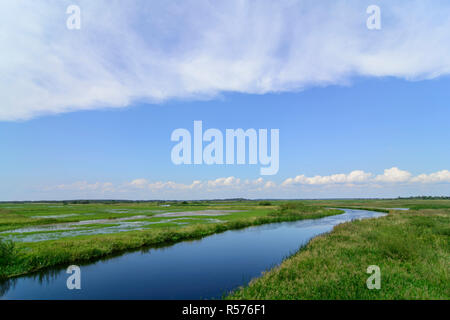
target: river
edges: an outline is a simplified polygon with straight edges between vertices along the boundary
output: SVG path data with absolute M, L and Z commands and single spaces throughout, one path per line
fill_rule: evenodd
M 224 232 L 193 241 L 184 241 L 170 246 L 157 248 L 148 248 L 123 254 L 80 266 L 81 274 L 81 290 L 68 290 L 66 283 L 69 276 L 64 268 L 51 269 L 6 281 L 0 284 L 0 299 L 175 299 L 219 299 L 230 291 L 248 283 L 252 278 L 259 277 L 263 271 L 268 270 L 281 263 L 283 259 L 293 254 L 314 237 L 330 231 L 338 224 L 356 219 L 375 218 L 386 214 L 364 210 L 344 209 L 345 213 L 319 219 L 269 224 Z

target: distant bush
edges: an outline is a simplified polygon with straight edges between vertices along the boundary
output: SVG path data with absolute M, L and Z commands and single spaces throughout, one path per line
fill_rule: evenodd
M 298 202 L 290 202 L 281 205 L 278 210 L 273 213 L 273 215 L 282 216 L 292 215 L 293 216 L 306 213 L 312 213 L 316 212 L 321 208 L 317 207 L 307 206 L 302 203 Z
M 306 206 L 302 203 L 294 202 L 293 203 L 289 203 L 283 204 L 280 206 L 280 211 L 285 212 L 295 211 L 296 212 L 301 211 L 305 211 L 305 209 L 310 209 L 311 207 Z
M 4 266 L 11 263 L 15 258 L 17 253 L 16 248 L 14 242 L 13 242 L 9 240 L 4 240 L 0 238 L 0 266 Z
M 269 201 L 260 201 L 258 204 L 258 205 L 263 206 L 270 206 L 273 204 Z

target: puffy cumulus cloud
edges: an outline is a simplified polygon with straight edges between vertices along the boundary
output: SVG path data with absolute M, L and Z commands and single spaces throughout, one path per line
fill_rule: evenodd
M 385 169 L 383 174 L 375 177 L 375 181 L 382 182 L 396 183 L 397 182 L 406 182 L 410 180 L 412 176 L 410 172 L 398 169 L 397 167 L 394 167 L 389 169 Z
M 144 188 L 149 183 L 148 180 L 144 179 L 140 178 L 142 179 L 136 179 L 130 182 L 130 186 L 132 186 L 140 188 Z
M 228 186 L 238 186 L 240 183 L 240 179 L 238 179 L 234 177 L 228 177 L 226 178 L 219 178 L 215 180 L 213 180 L 207 181 L 206 185 L 209 187 Z
M 264 184 L 264 188 L 268 189 L 271 188 L 275 188 L 277 186 L 276 183 L 275 183 L 272 181 L 268 181 Z
M 60 199 L 77 198 L 164 199 L 200 199 L 245 197 L 252 198 L 267 198 L 336 197 L 343 196 L 347 197 L 370 196 L 398 196 L 400 191 L 404 195 L 423 194 L 427 189 L 423 189 L 424 186 L 433 192 L 445 192 L 450 189 L 450 170 L 444 170 L 433 173 L 414 176 L 409 172 L 394 167 L 384 170 L 383 174 L 376 175 L 360 170 L 356 170 L 346 174 L 336 174 L 325 176 L 315 176 L 309 177 L 302 175 L 286 179 L 280 183 L 262 178 L 252 179 L 242 179 L 231 176 L 208 180 L 195 180 L 190 183 L 183 183 L 171 181 L 151 181 L 147 179 L 141 178 L 122 183 L 100 182 L 91 183 L 83 181 L 39 189 L 44 192 L 39 198 L 50 192 L 52 198 L 61 191 Z M 442 187 L 445 182 L 449 187 Z M 416 190 L 413 194 L 411 190 Z
M 337 174 L 326 176 L 321 176 L 307 177 L 304 175 L 300 175 L 293 178 L 289 178 L 284 181 L 282 185 L 293 185 L 297 184 L 316 185 L 338 184 L 359 183 L 367 182 L 372 175 L 371 173 L 367 173 L 363 171 L 359 170 L 355 170 L 348 174 Z
M 282 186 L 301 185 L 336 185 L 338 184 L 351 186 L 360 184 L 361 185 L 369 185 L 380 188 L 380 184 L 389 184 L 404 183 L 408 184 L 421 183 L 450 183 L 450 171 L 446 170 L 428 174 L 422 174 L 415 176 L 409 172 L 395 167 L 384 170 L 383 174 L 376 175 L 359 170 L 352 171 L 348 174 L 337 174 L 326 176 L 318 176 L 308 177 L 304 175 L 299 175 L 293 178 L 287 178 L 282 184 Z
M 429 174 L 421 174 L 411 179 L 412 182 L 431 183 L 450 183 L 450 171 L 446 170 L 443 170 L 438 172 Z
M 108 107 L 125 107 L 136 101 L 160 102 L 173 98 L 206 99 L 228 91 L 260 94 L 270 92 L 297 91 L 310 86 L 348 83 L 352 76 L 392 76 L 407 79 L 428 79 L 450 74 L 450 2 L 401 1 L 377 0 L 382 12 L 382 30 L 376 31 L 366 29 L 366 11 L 369 1 L 300 0 L 222 1 L 206 1 L 190 0 L 173 2 L 137 0 L 122 1 L 92 0 L 76 0 L 81 9 L 81 30 L 67 30 L 66 25 L 66 8 L 74 2 L 67 0 L 51 1 L 2 0 L 0 4 L 2 15 L 0 34 L 0 121 L 27 119 L 40 115 Z
M 203 181 L 195 180 L 191 183 L 179 183 L 171 181 L 159 181 L 153 182 L 143 178 L 135 179 L 131 181 L 117 184 L 97 182 L 93 183 L 84 182 L 86 181 L 58 185 L 54 187 L 46 187 L 43 191 L 64 191 L 77 197 L 81 196 L 83 197 L 92 198 L 108 196 L 109 197 L 122 197 L 125 195 L 131 195 L 131 198 L 135 198 L 139 199 L 152 197 L 160 199 L 171 198 L 175 199 L 180 196 L 187 198 L 195 198 L 201 195 L 206 198 L 211 197 L 224 197 L 224 194 L 233 197 L 238 197 L 243 193 L 249 193 L 273 189 L 278 185 L 272 181 L 266 181 L 261 178 L 253 180 L 243 180 L 231 176 Z

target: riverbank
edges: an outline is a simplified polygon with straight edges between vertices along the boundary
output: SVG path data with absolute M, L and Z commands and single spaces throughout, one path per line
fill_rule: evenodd
M 304 248 L 286 260 L 279 266 L 265 273 L 262 277 L 254 279 L 248 286 L 239 289 L 229 295 L 227 299 L 370 299 L 450 299 L 450 289 L 448 285 L 450 279 L 450 209 L 444 206 L 439 209 L 429 209 L 422 207 L 417 210 L 403 211 L 391 210 L 389 215 L 376 219 L 349 222 L 338 226 L 330 233 L 315 238 Z M 370 275 L 365 272 L 370 265 L 380 266 L 381 276 L 381 290 L 369 290 L 366 285 L 366 280 Z M 366 203 L 380 205 L 381 201 Z
M 7 259 L 3 259 L 0 268 L 0 277 L 8 278 L 25 274 L 58 265 L 88 262 L 123 252 L 147 246 L 159 246 L 172 244 L 184 240 L 198 239 L 206 236 L 225 231 L 270 223 L 292 221 L 306 219 L 316 219 L 341 213 L 342 211 L 334 209 L 327 209 L 315 206 L 307 206 L 297 203 L 290 203 L 263 210 L 243 212 L 235 215 L 231 215 L 231 218 L 217 217 L 222 219 L 222 223 L 196 223 L 186 226 L 161 226 L 153 229 L 88 236 L 79 236 L 57 240 L 28 243 L 17 243 Z
M 355 219 L 368 219 L 384 216 L 377 212 L 346 209 L 343 214 L 324 217 L 320 219 L 311 219 L 265 224 L 237 230 L 231 230 L 192 241 L 183 241 L 169 246 L 159 247 L 148 247 L 108 257 L 84 264 L 76 264 L 81 268 L 81 291 L 67 290 L 65 284 L 67 280 L 66 265 L 59 266 L 26 276 L 14 278 L 0 283 L 0 299 L 14 300 L 19 299 L 70 300 L 74 299 L 99 300 L 109 299 L 118 300 L 128 299 L 147 300 L 181 299 L 189 300 L 220 299 L 231 290 L 248 283 L 252 278 L 260 276 L 262 272 L 280 264 L 285 258 L 298 250 L 314 237 L 327 232 L 331 232 L 334 226 Z

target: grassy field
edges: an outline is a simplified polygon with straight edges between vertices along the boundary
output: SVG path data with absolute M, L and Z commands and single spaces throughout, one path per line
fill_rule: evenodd
M 0 203 L 0 277 L 6 278 L 28 273 L 52 266 L 87 262 L 142 247 L 165 245 L 184 240 L 196 239 L 223 231 L 268 223 L 322 217 L 341 212 L 326 208 L 355 208 L 389 212 L 387 216 L 381 218 L 350 222 L 337 226 L 332 232 L 313 239 L 307 246 L 261 277 L 253 280 L 248 286 L 238 289 L 226 298 L 231 299 L 450 299 L 450 200 L 399 199 L 395 200 L 317 200 L 295 201 L 229 201 L 145 203 Z M 369 290 L 365 283 L 369 276 L 366 272 L 368 265 L 378 265 L 381 271 L 381 290 Z M 179 215 L 164 216 L 168 213 Z M 404 212 L 401 208 L 411 209 Z
M 391 210 L 389 215 L 380 218 L 346 223 L 338 226 L 331 233 L 314 238 L 307 246 L 261 277 L 253 280 L 248 286 L 239 289 L 226 298 L 231 299 L 450 299 L 450 200 L 364 200 L 314 201 L 309 204 L 349 207 L 382 209 L 389 208 L 410 208 L 410 211 Z M 369 276 L 366 272 L 368 265 L 376 265 L 380 267 L 381 275 L 381 289 L 368 290 L 365 282 Z
M 243 201 L 232 202 L 189 202 L 157 203 L 88 203 L 84 204 L 72 203 L 0 203 L 0 259 L 0 278 L 6 278 L 23 274 L 58 265 L 89 261 L 128 250 L 151 245 L 162 245 L 190 239 L 196 239 L 223 231 L 274 222 L 319 218 L 340 213 L 342 211 L 298 203 Z M 174 216 L 163 216 L 169 214 Z

